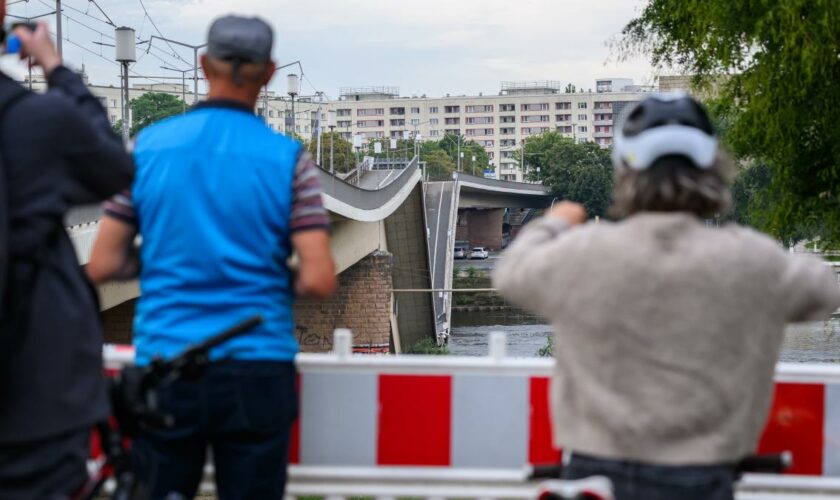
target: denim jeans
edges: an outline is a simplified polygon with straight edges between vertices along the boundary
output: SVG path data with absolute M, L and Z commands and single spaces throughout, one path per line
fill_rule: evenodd
M 570 462 L 563 467 L 562 479 L 579 479 L 595 475 L 607 476 L 613 483 L 616 500 L 734 500 L 734 466 L 730 464 L 703 466 L 672 466 L 652 465 L 638 462 L 604 459 L 573 453 Z
M 257 499 L 282 499 L 284 495 L 290 431 L 297 414 L 296 373 L 293 363 L 254 361 L 222 361 L 210 365 L 202 376 L 195 380 L 179 380 L 161 389 L 158 394 L 161 408 L 174 417 L 175 426 L 164 431 L 140 431 L 133 444 L 132 457 L 139 480 L 146 485 L 152 499 L 193 499 L 201 481 L 208 447 L 212 450 L 218 498 L 222 500 Z

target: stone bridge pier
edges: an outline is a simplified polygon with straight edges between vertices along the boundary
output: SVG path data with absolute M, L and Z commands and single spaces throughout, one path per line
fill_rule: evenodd
M 456 241 L 469 241 L 470 247 L 483 247 L 497 251 L 502 249 L 503 225 L 504 209 L 500 208 L 484 209 L 470 208 L 472 209 L 459 209 L 456 231 Z

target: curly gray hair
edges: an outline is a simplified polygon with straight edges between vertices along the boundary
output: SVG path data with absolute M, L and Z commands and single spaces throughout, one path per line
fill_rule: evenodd
M 721 152 L 711 169 L 697 169 L 687 158 L 677 155 L 665 156 L 657 160 L 649 169 L 638 171 L 621 164 L 616 168 L 614 178 L 613 206 L 609 210 L 614 217 L 625 217 L 642 211 L 672 212 L 681 211 L 691 212 L 702 218 L 709 218 L 726 213 L 732 205 L 732 198 L 729 186 L 733 177 L 734 169 L 728 157 Z

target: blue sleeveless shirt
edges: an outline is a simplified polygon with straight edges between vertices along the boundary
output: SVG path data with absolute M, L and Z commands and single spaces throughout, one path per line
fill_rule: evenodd
M 227 101 L 207 101 L 185 114 L 145 128 L 138 136 L 134 153 L 137 170 L 131 195 L 142 241 L 140 282 L 141 294 L 136 307 L 134 334 L 138 365 L 147 364 L 154 356 L 171 357 L 189 346 L 258 313 L 266 321 L 250 333 L 221 345 L 210 354 L 212 359 L 292 361 L 298 348 L 294 333 L 292 281 L 286 262 L 291 252 L 289 230 L 295 165 L 301 150 L 300 144 L 275 133 L 249 110 Z

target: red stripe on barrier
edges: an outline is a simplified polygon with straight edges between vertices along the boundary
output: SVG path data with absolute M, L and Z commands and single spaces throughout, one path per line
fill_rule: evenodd
M 300 413 L 302 390 L 303 381 L 302 383 L 303 374 L 298 373 L 295 384 L 297 394 L 298 406 L 298 413 L 292 426 L 289 447 L 289 463 L 296 464 L 300 462 Z
M 531 464 L 557 463 L 560 459 L 560 451 L 554 447 L 552 438 L 549 393 L 550 379 L 546 377 L 531 377 L 529 385 L 530 397 L 530 417 L 529 448 L 528 457 Z
M 777 383 L 768 420 L 759 444 L 759 453 L 776 453 L 790 450 L 793 454 L 793 466 L 786 472 L 794 474 L 806 474 L 821 475 L 823 467 L 824 401 L 824 385 L 817 384 Z
M 451 418 L 451 376 L 379 375 L 379 419 L 377 449 L 377 464 L 384 465 L 450 466 Z

